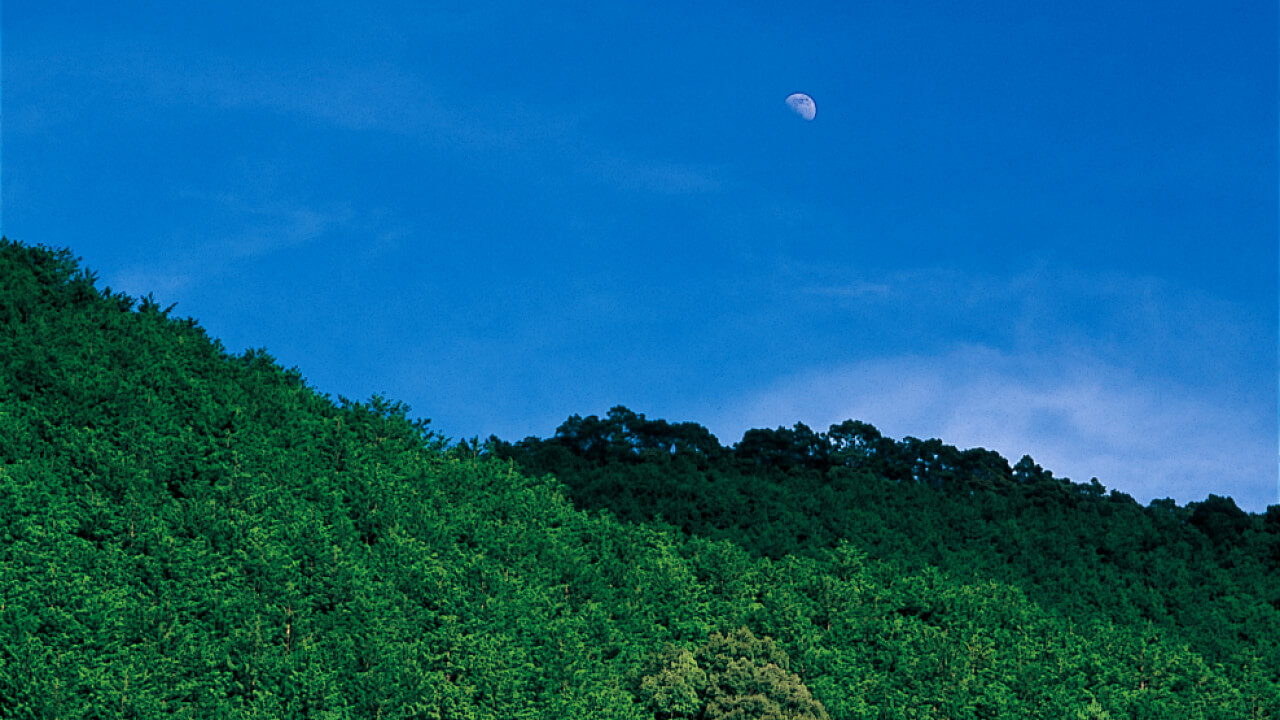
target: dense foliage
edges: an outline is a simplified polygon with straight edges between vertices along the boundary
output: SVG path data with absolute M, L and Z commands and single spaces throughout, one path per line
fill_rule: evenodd
M 1122 492 L 1107 492 L 1095 479 L 1085 485 L 1057 478 L 1025 456 L 1014 467 L 998 454 L 982 448 L 962 451 L 936 440 L 891 440 L 866 423 L 849 420 L 821 434 L 806 427 L 749 430 L 738 444 L 726 449 L 704 428 L 692 423 L 670 424 L 617 406 L 605 418 L 572 416 L 548 439 L 529 438 L 513 445 L 492 437 L 487 448 L 495 455 L 516 460 L 527 472 L 556 474 L 577 506 L 607 510 L 620 519 L 641 522 L 663 520 L 697 536 L 727 539 L 757 554 L 776 559 L 796 555 L 816 558 L 847 541 L 876 558 L 912 573 L 935 566 L 955 578 L 993 579 L 1017 587 L 1057 618 L 1155 628 L 1195 650 L 1242 686 L 1273 697 L 1280 672 L 1280 590 L 1280 506 L 1272 506 L 1264 516 L 1245 513 L 1230 499 L 1214 495 L 1183 508 L 1167 498 L 1143 507 Z
M 1110 558 L 1067 559 L 1077 515 L 1060 515 L 1054 494 L 1037 515 L 1003 516 L 1038 495 L 993 476 L 971 520 L 993 560 L 964 567 L 902 535 L 924 527 L 942 541 L 954 520 L 928 517 L 936 489 L 830 457 L 826 468 L 762 430 L 759 452 L 727 450 L 696 425 L 669 426 L 651 442 L 604 442 L 585 430 L 573 441 L 450 446 L 400 404 L 377 396 L 363 403 L 320 395 L 260 349 L 231 355 L 190 319 L 175 319 L 155 301 L 102 290 L 69 253 L 0 240 L 0 717 L 495 718 L 819 717 L 843 718 L 1255 718 L 1280 716 L 1271 651 L 1262 635 L 1207 645 L 1187 629 L 1178 583 L 1205 582 L 1216 597 L 1194 606 L 1221 615 L 1224 628 L 1262 633 L 1271 628 L 1273 586 L 1252 583 L 1254 568 L 1274 566 L 1273 523 L 1232 511 L 1231 503 L 1145 509 L 1117 500 L 1112 514 L 1150 518 L 1155 546 L 1181 542 L 1146 586 L 1149 605 L 1176 619 L 1098 611 L 1097 593 L 1081 587 L 1079 599 L 1047 604 L 1018 571 L 990 572 L 1002 552 L 1040 553 L 1042 566 L 1071 559 L 1082 583 L 1103 582 L 1088 569 L 1101 562 L 1125 569 L 1148 539 L 1117 527 Z M 572 489 L 541 471 L 557 455 Z M 801 532 L 783 520 L 790 513 L 824 522 Z M 1137 586 L 1123 585 L 1116 608 L 1135 607 Z M 601 494 L 613 483 L 619 504 L 603 512 Z M 871 530 L 866 513 L 876 513 L 884 527 Z M 801 503 L 806 481 L 816 494 Z
M 652 670 L 642 678 L 639 694 L 643 702 L 654 711 L 656 720 L 744 720 L 748 718 L 763 720 L 829 720 L 827 713 L 796 674 L 788 672 L 787 654 L 769 638 L 759 639 L 746 627 L 731 633 L 713 633 L 705 644 L 693 651 L 667 643 L 661 655 L 651 662 Z

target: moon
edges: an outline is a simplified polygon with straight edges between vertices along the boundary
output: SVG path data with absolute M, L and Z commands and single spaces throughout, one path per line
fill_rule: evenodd
M 816 105 L 813 99 L 808 95 L 804 93 L 793 93 L 787 97 L 785 101 L 791 110 L 803 118 L 807 121 L 812 121 L 816 115 Z

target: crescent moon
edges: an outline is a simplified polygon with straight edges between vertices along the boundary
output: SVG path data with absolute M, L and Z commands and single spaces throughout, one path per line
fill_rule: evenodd
M 812 121 L 816 115 L 816 105 L 813 99 L 808 95 L 804 93 L 793 93 L 787 97 L 785 101 L 791 110 L 803 118 L 807 121 Z

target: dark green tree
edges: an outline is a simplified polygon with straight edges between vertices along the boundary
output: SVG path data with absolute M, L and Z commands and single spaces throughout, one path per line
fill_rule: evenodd
M 1239 508 L 1231 498 L 1210 494 L 1205 501 L 1195 504 L 1190 519 L 1190 523 L 1201 530 L 1214 544 L 1237 542 L 1250 523 L 1248 514 Z

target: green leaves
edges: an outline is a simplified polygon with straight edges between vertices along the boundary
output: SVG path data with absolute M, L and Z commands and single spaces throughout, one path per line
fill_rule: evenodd
M 1014 585 L 1049 614 L 1105 626 L 1153 627 L 1217 669 L 1212 674 L 1255 687 L 1258 673 L 1241 669 L 1256 661 L 1266 669 L 1267 686 L 1275 690 L 1280 672 L 1280 649 L 1263 639 L 1280 634 L 1280 505 L 1264 517 L 1245 514 L 1228 498 L 1211 497 L 1182 509 L 1171 501 L 1153 501 L 1147 509 L 1093 481 L 1084 485 L 1060 479 L 1025 456 L 1013 467 L 997 453 L 981 449 L 960 451 L 937 440 L 887 439 L 868 424 L 850 420 L 819 434 L 804 426 L 749 431 L 735 447 L 706 462 L 681 464 L 661 455 L 587 452 L 578 439 L 613 437 L 603 429 L 656 423 L 625 408 L 615 408 L 607 419 L 572 417 L 552 439 L 528 438 L 513 446 L 492 440 L 488 451 L 559 478 L 576 504 L 638 523 L 665 522 L 691 535 L 728 541 L 757 555 L 777 560 L 800 556 L 830 563 L 826 553 L 844 542 L 866 553 L 871 569 L 884 562 L 907 577 L 938 568 L 957 582 Z M 934 618 L 940 593 L 934 588 L 898 607 L 904 622 Z M 835 604 L 823 601 L 807 617 L 826 631 L 842 626 Z M 781 639 L 794 617 L 767 628 Z M 813 571 L 823 576 L 846 572 L 833 564 Z M 889 663 L 886 672 L 899 672 L 900 664 Z
M 617 407 L 605 418 L 571 418 L 553 440 L 449 446 L 403 405 L 378 395 L 364 403 L 319 395 L 262 349 L 231 356 L 192 321 L 172 319 L 159 302 L 98 291 L 68 254 L 1 241 L 0 246 L 0 717 L 97 717 L 668 718 L 1268 717 L 1280 714 L 1276 652 L 1276 519 L 1248 517 L 1223 498 L 1186 508 L 1157 502 L 1149 509 L 1053 478 L 1029 460 L 1013 469 L 994 453 L 950 450 L 938 441 L 889 441 L 868 425 L 848 422 L 823 435 L 802 426 L 759 433 L 735 452 L 692 423 L 670 424 Z
M 704 719 L 709 720 L 825 720 L 829 717 L 821 703 L 814 699 L 798 675 L 787 671 L 788 661 L 786 654 L 769 638 L 758 638 L 746 627 L 728 633 L 712 633 L 707 642 L 693 652 L 668 643 L 657 658 L 650 660 L 651 670 L 641 680 L 638 695 L 658 720 Z
M 699 717 L 705 705 L 704 697 L 709 687 L 707 673 L 699 666 L 692 652 L 668 644 L 659 658 L 653 671 L 642 679 L 638 695 L 655 714 L 656 720 L 679 720 Z

